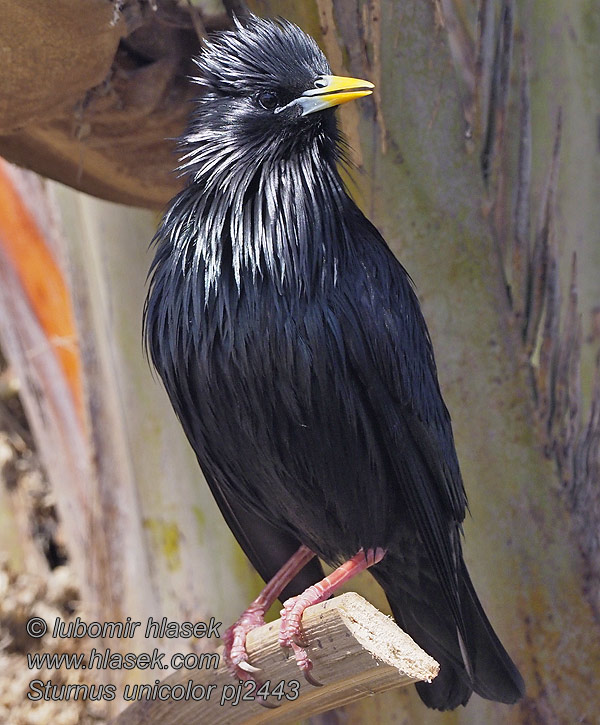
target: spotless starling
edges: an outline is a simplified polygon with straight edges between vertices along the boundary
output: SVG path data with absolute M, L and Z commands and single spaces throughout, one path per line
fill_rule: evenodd
M 466 501 L 448 413 L 441 396 L 430 338 L 409 276 L 380 235 L 349 196 L 338 169 L 344 146 L 336 125 L 335 106 L 371 93 L 371 82 L 335 76 L 315 41 L 293 24 L 250 16 L 206 43 L 197 61 L 202 87 L 183 145 L 181 169 L 189 177 L 186 187 L 173 199 L 156 235 L 156 252 L 144 316 L 147 347 L 226 522 L 268 586 L 226 634 L 226 658 L 234 674 L 246 679 L 257 675 L 246 654 L 245 638 L 278 596 L 284 603 L 279 642 L 292 649 L 309 682 L 311 664 L 299 637 L 303 609 L 325 598 L 357 572 L 368 568 L 384 589 L 398 624 L 442 666 L 436 680 L 416 686 L 426 706 L 448 710 L 467 703 L 473 691 L 488 699 L 512 704 L 524 693 L 523 681 L 483 612 L 462 558 L 461 540 Z M 325 579 L 318 558 L 337 568 Z

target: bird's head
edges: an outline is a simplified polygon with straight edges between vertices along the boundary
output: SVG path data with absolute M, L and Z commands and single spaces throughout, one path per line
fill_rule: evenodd
M 317 142 L 319 154 L 336 157 L 337 131 L 333 108 L 342 103 L 370 94 L 374 84 L 363 80 L 333 76 L 325 57 L 314 40 L 295 25 L 285 20 L 261 19 L 253 15 L 236 24 L 234 31 L 222 32 L 206 43 L 196 62 L 201 75 L 195 80 L 206 89 L 198 101 L 184 145 L 193 149 L 184 157 L 182 168 L 194 171 L 206 166 L 210 169 L 221 160 L 231 165 L 237 162 L 258 164 L 290 157 Z

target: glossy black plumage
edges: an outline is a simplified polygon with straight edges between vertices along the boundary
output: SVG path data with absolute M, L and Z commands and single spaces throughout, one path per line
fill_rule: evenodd
M 350 199 L 338 174 L 340 146 L 333 108 L 302 116 L 293 101 L 331 70 L 315 42 L 290 23 L 251 19 L 207 45 L 198 61 L 204 90 L 183 143 L 182 170 L 190 176 L 188 186 L 174 199 L 158 231 L 145 317 L 147 347 L 228 524 L 263 579 L 268 579 L 302 542 L 330 564 L 343 562 L 362 548 L 386 547 L 387 556 L 371 570 L 385 590 L 398 622 L 443 666 L 434 683 L 417 687 L 428 706 L 445 709 L 465 704 L 473 690 L 490 699 L 513 703 L 523 692 L 522 679 L 492 631 L 473 590 L 462 559 L 460 526 L 465 514 L 466 498 L 456 457 L 448 412 L 441 398 L 430 339 L 410 279 L 374 227 Z M 314 559 L 285 590 L 284 597 L 299 593 L 323 575 Z

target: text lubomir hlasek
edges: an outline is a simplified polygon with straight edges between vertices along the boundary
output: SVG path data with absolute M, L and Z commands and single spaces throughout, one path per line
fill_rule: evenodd
M 138 634 L 137 629 L 143 625 L 140 621 L 134 621 L 128 616 L 124 622 L 86 622 L 77 617 L 74 621 L 66 622 L 59 617 L 55 621 L 52 633 L 52 638 L 131 638 Z M 159 620 L 149 617 L 146 623 L 144 638 L 168 638 L 220 638 L 219 628 L 223 625 L 212 616 L 208 622 L 178 622 L 169 620 L 165 617 Z

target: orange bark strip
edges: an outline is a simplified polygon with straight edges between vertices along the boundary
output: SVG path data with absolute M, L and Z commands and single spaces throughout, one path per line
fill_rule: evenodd
M 4 168 L 4 162 L 0 161 L 0 247 L 14 266 L 32 309 L 47 337 L 48 341 L 58 358 L 68 382 L 78 413 L 83 417 L 83 397 L 80 358 L 70 292 L 63 274 L 47 245 L 44 237 Z

